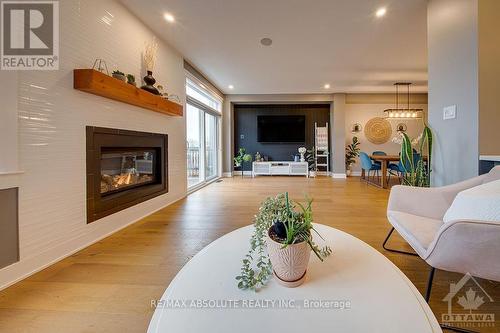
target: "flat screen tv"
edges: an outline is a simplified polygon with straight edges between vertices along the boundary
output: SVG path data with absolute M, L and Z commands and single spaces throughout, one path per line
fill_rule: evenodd
M 263 143 L 305 143 L 305 115 L 274 115 L 270 116 L 257 116 L 258 142 Z

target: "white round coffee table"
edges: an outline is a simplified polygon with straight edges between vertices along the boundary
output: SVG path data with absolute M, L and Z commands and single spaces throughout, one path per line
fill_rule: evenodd
M 252 226 L 242 228 L 225 235 L 204 248 L 185 265 L 170 284 L 159 302 L 149 326 L 148 333 L 164 332 L 189 333 L 211 332 L 218 333 L 232 332 L 245 333 L 262 331 L 269 332 L 344 332 L 416 333 L 442 332 L 432 312 L 419 292 L 403 273 L 383 255 L 362 241 L 346 233 L 327 226 L 316 224 L 316 228 L 333 250 L 334 254 L 322 263 L 312 253 L 305 283 L 297 288 L 285 288 L 272 279 L 258 292 L 238 290 L 235 277 L 240 271 L 241 260 L 248 250 Z

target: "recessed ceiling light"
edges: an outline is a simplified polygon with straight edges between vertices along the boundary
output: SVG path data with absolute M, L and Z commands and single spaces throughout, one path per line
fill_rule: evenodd
M 330 83 L 329 85 L 328 83 L 324 85 L 324 89 L 330 89 Z
M 260 41 L 261 44 L 265 46 L 268 46 L 272 45 L 273 42 L 271 38 L 269 38 L 265 37 L 267 38 L 262 38 Z
M 229 85 L 228 87 L 230 90 L 234 89 L 234 86 L 233 85 Z
M 384 16 L 385 16 L 386 12 L 387 14 L 387 9 L 384 7 L 382 7 L 378 9 L 375 14 L 376 16 L 376 17 L 380 18 Z
M 175 21 L 175 17 L 171 14 L 169 13 L 165 13 L 164 15 L 164 19 L 168 22 L 173 23 Z

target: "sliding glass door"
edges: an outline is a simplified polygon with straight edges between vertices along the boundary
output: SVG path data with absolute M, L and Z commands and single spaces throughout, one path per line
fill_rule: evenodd
M 202 111 L 195 107 L 187 103 L 186 115 L 187 131 L 186 129 L 187 143 L 187 170 L 188 188 L 195 186 L 204 181 L 204 176 L 201 168 L 202 164 L 201 153 L 202 155 L 202 145 L 201 134 L 203 129 L 202 122 Z
M 209 181 L 219 176 L 219 130 L 221 101 L 213 97 L 196 84 L 192 80 L 188 79 L 186 85 L 187 98 L 186 115 L 187 158 L 187 171 L 188 189 L 192 189 L 200 187 Z
M 218 158 L 217 154 L 218 150 L 217 139 L 217 122 L 218 120 L 216 116 L 206 113 L 205 114 L 205 173 L 206 179 L 211 179 L 217 176 L 217 164 Z

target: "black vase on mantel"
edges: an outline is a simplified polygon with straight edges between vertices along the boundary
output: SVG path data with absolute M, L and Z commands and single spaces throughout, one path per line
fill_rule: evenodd
M 146 84 L 141 87 L 141 89 L 145 90 L 151 93 L 156 95 L 160 95 L 160 92 L 154 86 L 154 85 L 156 82 L 156 81 L 152 75 L 152 71 L 147 71 L 147 77 L 146 75 L 143 79 Z

